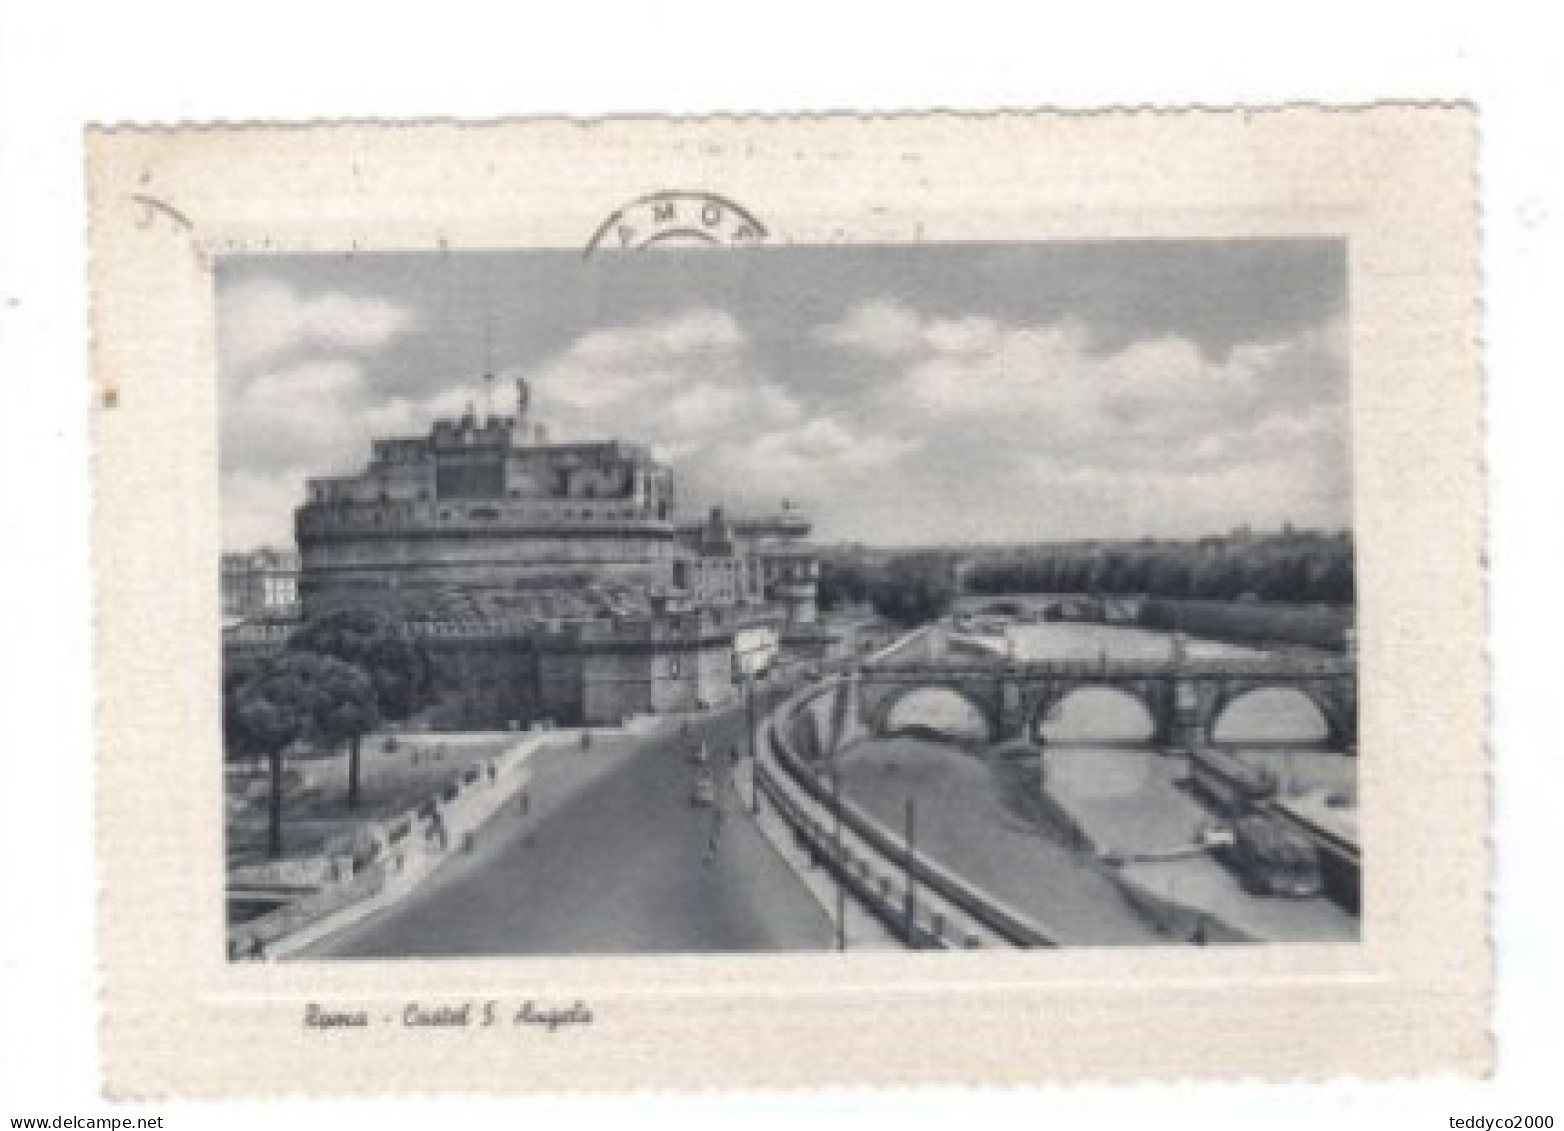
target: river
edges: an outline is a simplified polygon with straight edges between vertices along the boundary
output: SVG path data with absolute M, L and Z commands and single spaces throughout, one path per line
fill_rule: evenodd
M 1121 898 L 1099 878 L 1100 867 L 1053 848 L 1018 848 L 1013 785 L 982 771 L 986 724 L 973 706 L 952 692 L 929 688 L 902 699 L 889 716 L 891 736 L 860 743 L 844 759 L 844 787 L 889 818 L 905 796 L 917 796 L 939 823 L 930 829 L 951 866 L 973 870 L 980 882 L 1046 918 L 1067 943 L 1104 944 L 1153 941 L 1126 923 Z M 1069 696 L 1042 725 L 1043 774 L 1049 792 L 1102 847 L 1129 854 L 1165 852 L 1187 847 L 1210 815 L 1180 784 L 1183 760 L 1169 758 L 1150 745 L 1152 722 L 1145 708 L 1130 694 L 1107 688 L 1084 688 Z M 1352 820 L 1356 795 L 1356 757 L 1325 748 L 1326 724 L 1313 704 L 1295 689 L 1256 690 L 1233 703 L 1218 722 L 1214 739 L 1240 757 L 1276 771 L 1283 796 L 1329 798 L 1344 822 Z M 1144 870 L 1137 878 L 1152 890 L 1199 895 L 1199 903 L 1251 937 L 1293 940 L 1354 938 L 1357 920 L 1322 900 L 1284 901 L 1247 897 L 1216 863 L 1201 858 Z M 1007 648 L 1016 659 L 1148 659 L 1171 655 L 1172 635 L 1138 628 L 1058 622 L 1008 625 L 1005 640 L 993 635 L 987 641 Z M 1257 650 L 1213 641 L 1188 638 L 1185 652 L 1194 658 L 1257 656 Z M 957 741 L 948 745 L 917 738 L 936 731 Z

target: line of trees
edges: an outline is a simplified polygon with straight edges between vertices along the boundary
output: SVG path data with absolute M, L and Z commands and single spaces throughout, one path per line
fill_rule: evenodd
M 817 604 L 824 611 L 830 611 L 845 606 L 858 605 L 869 601 L 874 581 L 873 571 L 868 567 L 855 561 L 845 560 L 823 559 L 820 563 L 817 585 Z
M 817 602 L 826 612 L 844 605 L 868 602 L 882 617 L 911 628 L 938 619 L 950 610 L 957 593 L 949 557 L 941 554 L 908 554 L 877 568 L 851 561 L 822 561 L 817 593 Z
M 991 594 L 1030 592 L 1090 593 L 1218 600 L 1255 599 L 1287 603 L 1354 604 L 1355 576 L 1352 538 L 1347 534 L 1332 535 L 1285 532 L 1279 535 L 1207 538 L 1194 542 L 1146 542 L 1093 549 L 1042 550 L 1023 559 L 980 562 L 967 571 L 966 586 L 973 592 Z
M 223 712 L 225 755 L 230 759 L 266 757 L 269 782 L 267 852 L 272 860 L 282 855 L 282 811 L 284 756 L 295 745 L 310 744 L 328 749 L 345 748 L 348 759 L 347 809 L 359 809 L 363 738 L 384 721 L 406 719 L 423 704 L 429 688 L 429 667 L 426 658 L 401 624 L 378 612 L 353 610 L 330 613 L 309 622 L 290 637 L 285 652 L 252 673 L 225 678 Z

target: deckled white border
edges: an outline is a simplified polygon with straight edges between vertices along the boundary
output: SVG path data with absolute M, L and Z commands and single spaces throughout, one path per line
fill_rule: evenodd
M 1465 112 L 1385 108 L 1376 111 L 905 119 L 452 126 L 122 133 L 93 139 L 96 361 L 100 389 L 118 387 L 117 407 L 98 416 L 102 852 L 106 1047 L 111 1084 L 130 1093 L 333 1091 L 1008 1080 L 1090 1076 L 1381 1073 L 1484 1063 L 1488 956 L 1483 933 L 1485 782 L 1482 743 L 1472 121 Z M 168 587 L 168 576 L 197 576 L 216 555 L 210 296 L 202 256 L 233 241 L 316 246 L 571 245 L 610 209 L 655 186 L 710 186 L 751 207 L 792 239 L 1003 238 L 1349 233 L 1353 241 L 1354 413 L 1363 609 L 1367 917 L 1362 947 L 952 956 L 933 978 L 922 956 L 851 956 L 827 968 L 818 958 L 305 966 L 236 970 L 221 963 L 214 929 L 216 764 L 198 755 L 214 718 L 216 586 Z M 586 1047 L 473 1045 L 404 1070 L 395 1031 L 333 1049 L 299 1038 L 297 998 L 330 985 L 337 998 L 394 988 L 397 999 L 442 988 L 515 997 L 540 984 L 591 995 L 615 1021 L 589 1030 Z M 924 155 L 922 184 L 890 178 L 875 143 Z M 164 210 L 124 206 L 131 191 L 150 191 L 193 229 Z

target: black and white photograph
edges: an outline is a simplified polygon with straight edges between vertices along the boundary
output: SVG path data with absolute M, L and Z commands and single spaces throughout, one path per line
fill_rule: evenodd
M 223 891 L 227 961 L 1208 947 L 1350 943 L 1360 940 L 1358 661 L 1348 239 L 1339 237 L 799 244 L 767 239 L 766 219 L 719 195 L 668 193 L 618 214 L 576 248 L 222 254 L 213 264 L 221 550 L 210 595 L 221 603 Z
M 880 11 L 842 6 L 275 6 L 239 22 L 186 0 L 121 7 L 59 1 L 14 7 L 0 43 L 4 406 L 0 413 L 9 668 L 0 682 L 6 929 L 0 932 L 0 1105 L 14 1126 L 150 1128 L 466 1124 L 620 1115 L 680 1125 L 770 1110 L 815 1121 L 893 1111 L 898 1122 L 1166 1124 L 1252 1131 L 1258 1120 L 1430 1128 L 1549 1127 L 1557 1080 L 1557 806 L 1564 763 L 1552 756 L 1558 427 L 1547 369 L 1556 188 L 1547 127 L 1558 62 L 1524 19 L 1432 9 L 1413 21 L 1358 5 L 1258 21 L 1252 6 Z

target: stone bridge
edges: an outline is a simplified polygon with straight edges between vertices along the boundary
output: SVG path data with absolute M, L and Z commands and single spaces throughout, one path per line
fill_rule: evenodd
M 1313 703 L 1326 723 L 1328 741 L 1338 749 L 1357 749 L 1357 682 L 1354 658 L 1276 656 L 1255 658 L 1189 658 L 1014 662 L 960 659 L 862 665 L 840 683 L 832 709 L 832 729 L 838 742 L 852 733 L 886 734 L 893 709 L 907 696 L 932 687 L 950 690 L 969 702 L 987 722 L 991 738 L 998 741 L 1037 736 L 1042 723 L 1075 691 L 1097 687 L 1114 689 L 1138 699 L 1153 721 L 1153 744 L 1183 749 L 1210 742 L 1220 719 L 1232 704 L 1252 691 L 1275 688 L 1294 688 Z

